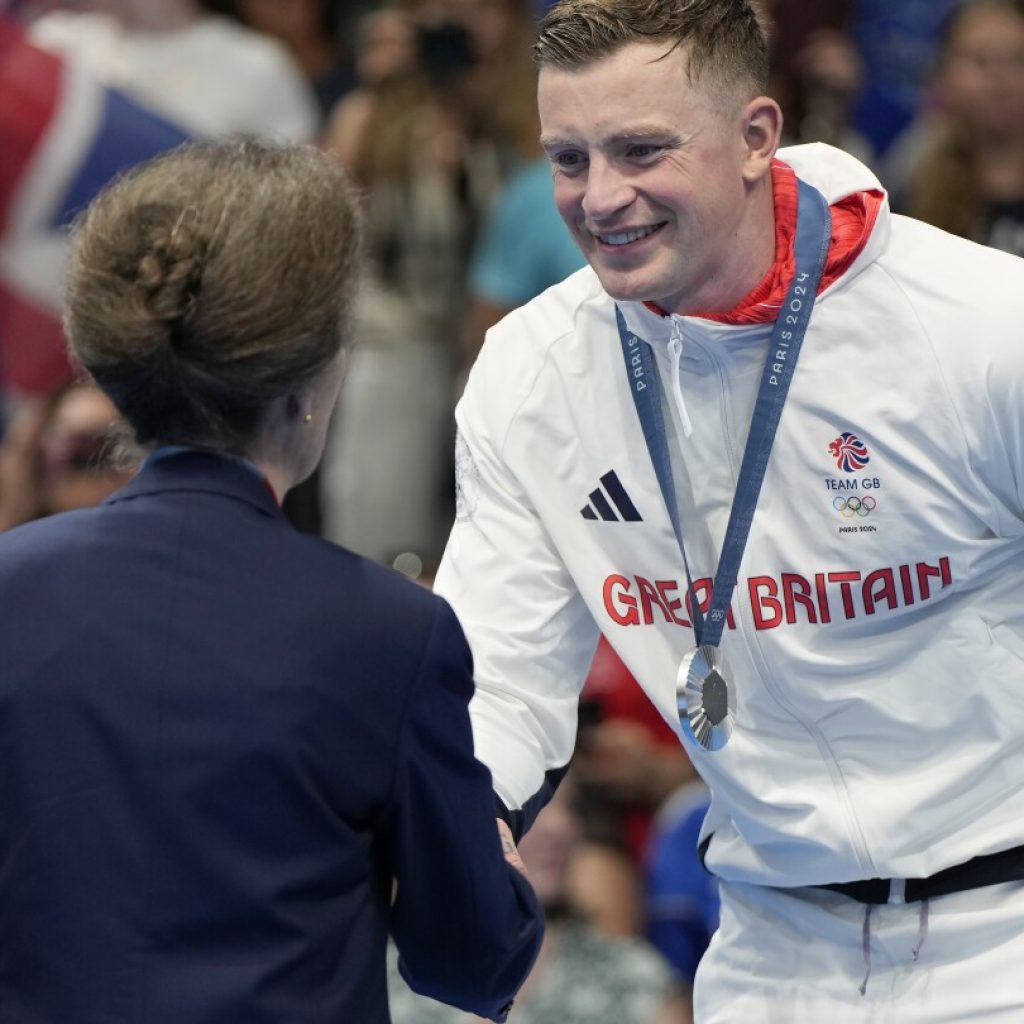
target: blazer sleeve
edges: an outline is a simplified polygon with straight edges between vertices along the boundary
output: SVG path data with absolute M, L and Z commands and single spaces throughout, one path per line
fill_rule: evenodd
M 533 890 L 520 873 L 505 862 L 498 836 L 490 773 L 474 756 L 468 704 L 473 693 L 472 658 L 457 619 L 448 605 L 438 597 L 433 626 L 409 700 L 400 740 L 394 790 L 386 834 L 397 888 L 390 929 L 400 953 L 400 972 L 413 990 L 492 1020 L 503 1021 L 513 998 L 535 961 L 543 934 L 543 916 Z

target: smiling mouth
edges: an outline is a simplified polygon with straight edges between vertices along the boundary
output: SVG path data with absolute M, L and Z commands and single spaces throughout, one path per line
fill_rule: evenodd
M 594 234 L 601 244 L 618 247 L 624 246 L 643 239 L 661 230 L 667 222 L 662 222 L 654 225 L 633 229 L 627 231 L 607 234 Z

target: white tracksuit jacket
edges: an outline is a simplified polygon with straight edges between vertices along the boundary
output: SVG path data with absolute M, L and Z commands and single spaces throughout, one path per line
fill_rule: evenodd
M 883 205 L 870 239 L 851 269 L 818 298 L 774 444 L 722 642 L 737 698 L 734 735 L 724 749 L 710 754 L 687 742 L 687 750 L 714 794 L 705 829 L 708 867 L 725 879 L 783 886 L 927 875 L 976 856 L 1024 843 L 1024 261 L 894 215 Z M 611 302 L 588 267 L 517 310 L 490 331 L 458 408 L 458 516 L 436 584 L 463 622 L 475 657 L 478 692 L 471 705 L 478 755 L 492 770 L 496 791 L 510 808 L 520 807 L 540 788 L 545 771 L 566 764 L 574 744 L 577 696 L 600 629 L 676 731 L 676 666 L 694 643 L 685 605 L 685 571 L 630 394 Z M 733 327 L 691 317 L 662 318 L 626 302 L 626 321 L 655 351 L 664 387 L 687 553 L 700 594 L 715 573 L 771 326 Z M 817 144 L 782 151 L 779 156 L 831 201 L 880 185 L 868 169 L 842 152 Z M 672 351 L 678 344 L 679 395 L 674 395 Z M 693 425 L 689 437 L 681 429 L 680 403 Z M 616 479 L 628 498 L 610 494 Z

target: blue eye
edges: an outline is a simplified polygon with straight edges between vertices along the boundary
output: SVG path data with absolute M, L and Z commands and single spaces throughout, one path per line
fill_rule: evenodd
M 574 151 L 566 151 L 555 154 L 551 157 L 552 163 L 559 169 L 565 172 L 571 172 L 579 170 L 585 163 L 585 157 L 581 153 Z

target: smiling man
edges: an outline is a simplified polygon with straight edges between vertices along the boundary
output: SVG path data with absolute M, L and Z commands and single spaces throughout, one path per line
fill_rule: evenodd
M 542 143 L 553 165 L 556 201 L 561 215 L 610 296 L 623 300 L 657 300 L 665 310 L 682 313 L 731 308 L 761 279 L 774 257 L 774 236 L 770 168 L 781 126 L 781 113 L 775 101 L 759 95 L 756 86 L 762 68 L 754 57 L 735 82 L 709 75 L 705 89 L 687 89 L 687 62 L 682 48 L 659 41 L 625 45 L 597 61 L 579 66 L 554 63 L 542 67 L 539 84 L 539 104 L 543 127 Z M 644 101 L 649 96 L 661 97 L 656 107 Z
M 601 630 L 683 742 L 713 797 L 700 842 L 706 865 L 721 881 L 722 925 L 698 972 L 694 999 L 697 1024 L 776 1020 L 794 1024 L 896 1019 L 905 1024 L 1024 1020 L 1024 754 L 1024 353 L 1018 321 L 1024 262 L 892 214 L 876 176 L 846 153 L 819 144 L 778 151 L 782 114 L 765 92 L 767 61 L 763 24 L 750 0 L 560 0 L 543 19 L 536 49 L 543 145 L 550 159 L 558 208 L 590 265 L 511 314 L 489 332 L 458 409 L 458 517 L 435 585 L 457 610 L 474 653 L 477 690 L 471 707 L 477 755 L 490 767 L 503 816 L 521 834 L 572 757 L 578 692 Z

